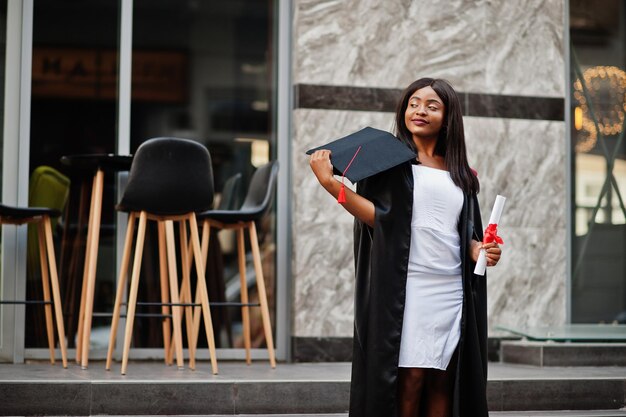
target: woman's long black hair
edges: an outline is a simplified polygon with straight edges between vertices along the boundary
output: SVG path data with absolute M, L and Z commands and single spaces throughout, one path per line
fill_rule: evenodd
M 466 193 L 479 193 L 479 182 L 469 166 L 467 159 L 462 114 L 459 100 L 457 94 L 448 82 L 442 79 L 422 78 L 415 81 L 406 88 L 396 110 L 395 124 L 397 137 L 410 148 L 417 153 L 413 138 L 405 123 L 405 113 L 410 97 L 419 89 L 430 86 L 442 100 L 445 107 L 444 118 L 435 148 L 435 154 L 443 157 L 447 168 L 454 183 Z

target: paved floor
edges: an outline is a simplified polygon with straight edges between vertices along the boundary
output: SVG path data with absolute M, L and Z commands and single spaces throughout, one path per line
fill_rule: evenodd
M 241 362 L 233 362 L 221 361 L 219 365 L 219 375 L 212 375 L 209 362 L 198 362 L 195 371 L 188 368 L 180 370 L 175 366 L 167 366 L 160 362 L 139 362 L 129 363 L 126 376 L 120 374 L 120 363 L 114 363 L 110 372 L 106 371 L 104 361 L 91 361 L 88 369 L 84 370 L 74 363 L 68 363 L 68 369 L 63 369 L 59 364 L 53 365 L 43 362 L 20 364 L 0 364 L 0 381 L 84 381 L 109 381 L 113 380 L 139 382 L 148 381 L 155 382 L 164 381 L 172 383 L 178 381 L 188 383 L 196 381 L 205 383 L 210 381 L 221 382 L 257 382 L 261 381 L 284 382 L 314 381 L 319 382 L 331 381 L 338 382 L 348 381 L 350 377 L 350 363 L 319 363 L 279 364 L 273 370 L 266 361 L 253 362 L 249 367 Z
M 536 412 L 491 412 L 490 417 L 622 417 L 626 416 L 626 411 L 602 410 L 592 411 L 558 411 L 552 412 L 548 411 Z M 247 415 L 225 416 L 213 415 L 209 417 L 347 417 L 347 414 L 270 414 L 252 414 L 245 414 Z M 135 417 L 149 417 L 147 416 L 132 416 Z M 116 416 L 119 417 L 126 417 L 124 416 Z M 177 416 L 169 416 L 173 417 Z
M 0 364 L 0 381 L 82 381 L 89 380 L 96 381 L 107 380 L 133 381 L 202 382 L 212 381 L 221 382 L 255 382 L 262 381 L 285 382 L 313 381 L 318 382 L 331 381 L 335 382 L 350 381 L 350 363 L 279 363 L 275 369 L 271 369 L 265 361 L 254 362 L 250 367 L 240 362 L 220 361 L 218 375 L 212 375 L 209 362 L 198 362 L 195 372 L 187 368 L 179 370 L 174 366 L 167 366 L 160 362 L 134 362 L 129 364 L 126 377 L 120 374 L 120 363 L 114 363 L 111 371 L 105 371 L 103 361 L 91 361 L 89 369 L 83 370 L 72 361 L 65 370 L 58 364 L 53 366 L 45 362 L 21 364 Z M 488 380 L 493 381 L 522 380 L 589 379 L 626 379 L 626 367 L 546 367 L 542 368 L 525 365 L 515 365 L 496 363 L 489 363 Z
M 547 411 L 537 412 L 490 412 L 490 417 L 622 417 L 626 416 L 626 411 L 602 410 L 596 411 L 559 411 L 551 412 Z M 268 414 L 262 415 L 256 414 L 252 415 L 248 414 L 247 415 L 225 416 L 226 415 L 218 416 L 214 415 L 209 417 L 348 417 L 348 414 L 283 414 L 279 415 L 275 414 Z M 132 416 L 135 417 L 142 417 L 140 416 Z

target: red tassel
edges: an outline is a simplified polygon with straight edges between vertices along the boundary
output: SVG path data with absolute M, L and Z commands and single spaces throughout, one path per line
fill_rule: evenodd
M 345 190 L 345 186 L 344 181 L 345 175 L 349 168 L 359 152 L 363 146 L 359 146 L 352 158 L 345 169 L 342 174 L 342 182 L 339 194 L 337 198 L 338 203 L 342 204 L 347 202 L 346 201 Z
M 345 185 L 342 183 L 339 194 L 337 199 L 338 203 L 342 204 L 346 202 L 345 189 Z

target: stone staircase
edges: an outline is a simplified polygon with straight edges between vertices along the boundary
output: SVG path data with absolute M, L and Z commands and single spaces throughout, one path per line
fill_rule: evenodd
M 211 375 L 209 363 L 199 362 L 196 371 L 165 366 L 162 362 L 131 362 L 127 376 L 120 375 L 118 367 L 106 372 L 103 363 L 95 361 L 87 371 L 73 364 L 67 370 L 44 363 L 0 364 L 0 415 L 206 415 L 225 416 L 240 415 L 271 416 L 346 416 L 349 396 L 350 363 L 281 363 L 273 371 L 264 360 L 250 366 L 237 362 L 220 361 L 220 375 Z M 547 342 L 502 341 L 499 350 L 500 362 L 491 362 L 489 369 L 488 397 L 492 417 L 529 416 L 625 416 L 626 392 L 626 345 L 596 344 L 587 345 Z

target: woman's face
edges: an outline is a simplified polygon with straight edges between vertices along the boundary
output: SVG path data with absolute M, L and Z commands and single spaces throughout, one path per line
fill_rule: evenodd
M 426 86 L 414 92 L 409 99 L 405 114 L 405 123 L 408 130 L 415 137 L 426 139 L 436 139 L 442 126 L 444 121 L 445 109 L 443 102 L 431 86 Z

